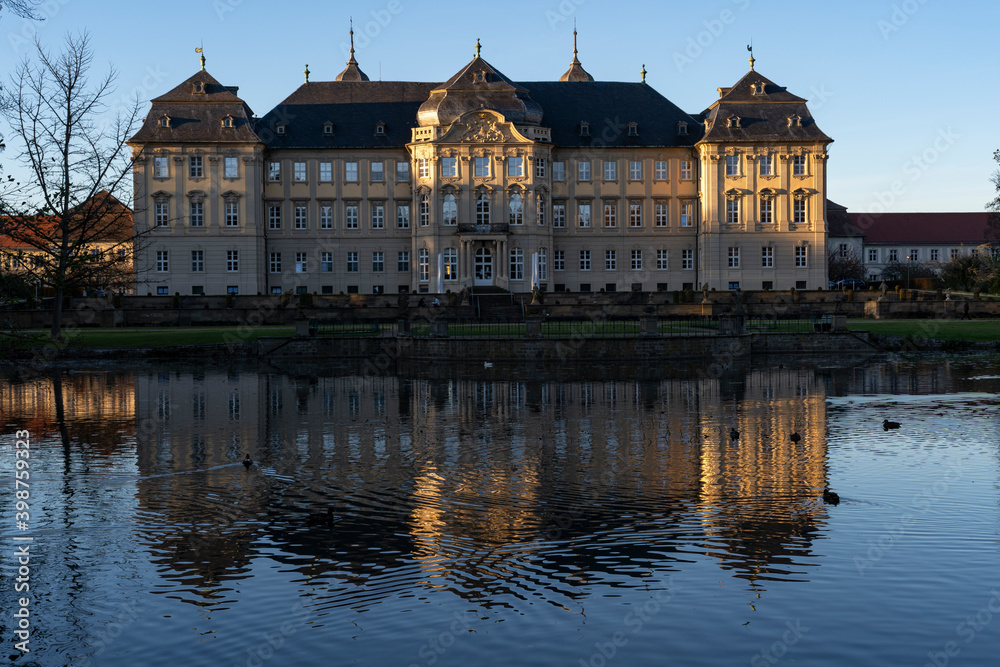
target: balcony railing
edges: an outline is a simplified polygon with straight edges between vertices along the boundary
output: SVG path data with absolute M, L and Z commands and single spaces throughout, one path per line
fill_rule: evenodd
M 509 234 L 509 223 L 479 224 L 467 224 L 458 224 L 458 234 L 482 234 L 486 235 L 505 234 Z

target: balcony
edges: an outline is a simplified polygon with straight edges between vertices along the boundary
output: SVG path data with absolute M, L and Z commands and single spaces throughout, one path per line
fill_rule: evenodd
M 457 226 L 459 235 L 476 235 L 474 234 L 488 235 L 509 234 L 509 223 L 494 223 L 492 224 L 460 224 Z

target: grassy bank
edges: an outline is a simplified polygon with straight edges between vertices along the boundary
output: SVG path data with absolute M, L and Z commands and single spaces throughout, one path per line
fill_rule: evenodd
M 917 338 L 927 338 L 950 341 L 985 342 L 1000 342 L 1000 320 L 937 320 L 933 319 L 915 320 L 883 320 L 853 319 L 848 321 L 849 330 L 866 331 L 878 334 Z
M 234 342 L 250 342 L 266 336 L 290 336 L 294 334 L 294 327 L 267 327 L 243 329 L 236 327 L 214 327 L 171 329 L 129 329 L 125 328 L 111 329 L 88 329 L 72 331 L 67 337 L 69 347 L 100 348 L 128 348 L 157 347 L 177 345 L 195 345 L 218 344 Z M 23 342 L 13 343 L 18 347 L 27 347 L 32 348 L 44 346 L 49 340 L 47 331 L 31 331 L 26 334 L 30 342 L 26 346 Z

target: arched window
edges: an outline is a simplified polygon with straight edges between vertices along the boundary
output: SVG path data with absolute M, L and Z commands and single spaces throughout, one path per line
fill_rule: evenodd
M 515 193 L 510 196 L 510 202 L 509 207 L 510 211 L 509 218 L 510 225 L 523 225 L 523 200 L 520 194 Z
M 487 193 L 483 192 L 477 197 L 476 212 L 476 223 L 480 225 L 486 225 L 490 224 L 490 203 Z
M 442 206 L 442 219 L 444 225 L 457 225 L 457 206 L 455 194 L 447 194 L 444 198 Z

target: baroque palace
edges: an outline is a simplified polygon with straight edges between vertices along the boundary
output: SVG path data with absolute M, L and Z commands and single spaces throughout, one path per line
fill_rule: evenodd
M 258 119 L 232 86 L 221 85 L 205 68 L 154 101 L 143 125 L 130 142 L 135 155 L 135 230 L 148 233 L 135 261 L 138 294 L 441 293 L 477 287 L 527 292 L 534 287 L 550 291 L 819 288 L 827 286 L 826 158 L 830 139 L 818 128 L 804 101 L 755 71 L 751 56 L 750 71 L 701 113 L 685 113 L 644 82 L 596 82 L 576 56 L 559 81 L 514 82 L 482 58 L 478 41 L 474 58 L 444 83 L 370 81 L 353 55 L 333 82 L 305 82 L 273 110 Z

